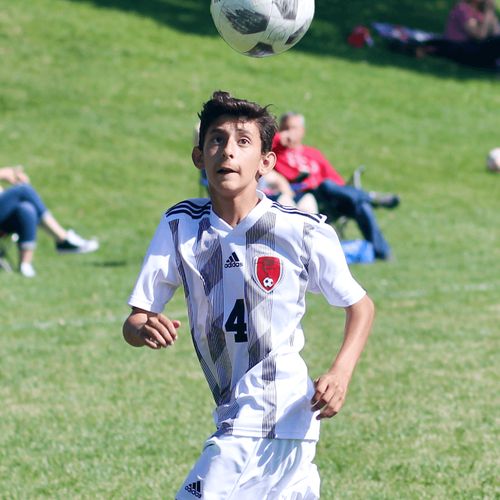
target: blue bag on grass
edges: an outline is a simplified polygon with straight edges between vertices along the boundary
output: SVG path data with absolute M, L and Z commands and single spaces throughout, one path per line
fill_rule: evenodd
M 375 258 L 374 249 L 372 243 L 361 239 L 355 240 L 345 240 L 340 242 L 348 264 L 361 263 L 370 263 L 374 262 Z

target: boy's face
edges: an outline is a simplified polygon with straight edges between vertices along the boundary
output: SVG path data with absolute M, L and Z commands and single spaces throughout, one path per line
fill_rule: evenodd
M 192 156 L 195 166 L 200 169 L 205 169 L 207 177 L 211 195 L 235 196 L 246 190 L 250 193 L 256 189 L 258 178 L 267 173 L 274 167 L 276 160 L 274 153 L 261 153 L 262 143 L 259 128 L 255 121 L 229 116 L 221 116 L 208 129 L 206 133 L 202 151 L 198 147 L 194 147 Z

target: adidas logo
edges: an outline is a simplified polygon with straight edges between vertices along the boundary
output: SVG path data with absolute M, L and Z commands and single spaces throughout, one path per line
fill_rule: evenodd
M 199 480 L 197 481 L 192 483 L 186 486 L 185 485 L 185 490 L 192 494 L 193 495 L 198 498 L 202 498 L 201 487 L 201 481 Z
M 227 268 L 243 267 L 243 263 L 241 263 L 236 253 L 232 251 L 232 253 L 226 261 L 224 267 Z

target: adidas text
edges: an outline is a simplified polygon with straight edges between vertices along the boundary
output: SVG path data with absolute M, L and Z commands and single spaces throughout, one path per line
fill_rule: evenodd
M 224 267 L 227 268 L 243 267 L 243 264 L 240 262 L 229 262 L 231 263 L 226 263 Z

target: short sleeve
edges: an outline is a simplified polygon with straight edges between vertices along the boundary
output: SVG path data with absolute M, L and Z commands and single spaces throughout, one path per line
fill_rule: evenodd
M 148 248 L 144 258 L 141 270 L 137 279 L 133 290 L 129 298 L 128 303 L 131 307 L 136 307 L 156 313 L 161 313 L 167 303 L 172 297 L 175 291 L 180 286 L 181 281 L 176 262 L 176 254 L 171 231 L 167 220 L 164 216 L 160 222 Z
M 322 293 L 330 304 L 339 307 L 347 307 L 356 303 L 367 293 L 353 277 L 347 264 L 338 236 L 332 227 L 326 223 L 319 223 L 312 235 L 311 253 L 309 264 L 309 280 L 308 291 L 315 293 Z

